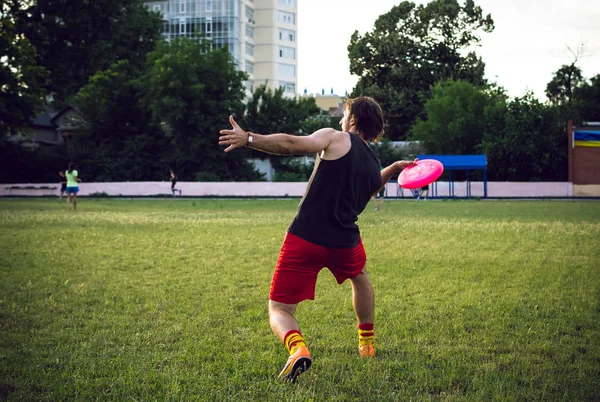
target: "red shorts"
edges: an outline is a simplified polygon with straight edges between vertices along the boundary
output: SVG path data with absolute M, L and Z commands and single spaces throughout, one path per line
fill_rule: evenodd
M 296 304 L 307 299 L 314 300 L 316 283 L 318 274 L 322 268 L 327 267 L 332 273 L 339 285 L 347 279 L 356 277 L 363 271 L 366 261 L 366 255 L 361 239 L 358 245 L 353 248 L 326 248 L 307 241 L 288 232 L 285 237 L 275 269 L 270 290 L 270 300 L 287 304 Z

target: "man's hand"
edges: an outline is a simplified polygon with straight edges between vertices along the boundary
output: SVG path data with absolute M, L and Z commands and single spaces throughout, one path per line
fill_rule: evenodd
M 229 119 L 232 129 L 220 130 L 219 145 L 230 145 L 223 151 L 227 152 L 231 151 L 235 149 L 244 147 L 248 144 L 249 134 L 240 127 L 234 119 L 231 115 Z
M 417 164 L 418 160 L 418 158 L 416 158 L 412 161 L 408 161 L 404 160 L 394 162 L 394 166 L 398 172 L 402 171 L 404 169 L 409 166 L 413 166 Z

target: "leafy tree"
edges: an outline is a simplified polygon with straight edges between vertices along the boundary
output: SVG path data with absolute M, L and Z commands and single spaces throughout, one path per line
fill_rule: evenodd
M 463 55 L 466 50 L 480 42 L 479 31 L 491 32 L 494 27 L 490 14 L 484 17 L 481 8 L 475 5 L 474 0 L 467 0 L 463 6 L 456 0 L 434 0 L 424 6 L 404 1 L 376 20 L 374 30 L 362 36 L 356 31 L 352 36 L 349 46 L 350 72 L 361 77 L 351 95 L 369 95 L 378 100 L 384 110 L 387 121 L 386 131 L 391 140 L 406 140 L 410 128 L 416 119 L 423 116 L 423 104 L 430 95 L 430 88 L 437 82 L 443 79 L 465 80 L 477 85 L 484 84 L 484 63 L 473 51 Z
M 141 77 L 143 84 L 142 103 L 150 113 L 153 124 L 160 125 L 167 128 L 166 132 L 173 150 L 167 162 L 176 169 L 181 180 L 194 179 L 199 174 L 209 172 L 222 180 L 258 180 L 262 176 L 244 159 L 249 156 L 249 152 L 234 152 L 225 154 L 222 147 L 218 145 L 218 132 L 228 126 L 229 114 L 243 110 L 244 86 L 246 74 L 237 70 L 232 57 L 227 49 L 210 50 L 210 42 L 179 38 L 170 42 L 160 42 L 154 51 L 149 54 L 146 73 Z
M 487 116 L 495 109 L 504 105 L 505 98 L 503 94 L 482 88 L 465 81 L 442 81 L 434 87 L 432 98 L 427 101 L 424 108 L 427 116 L 426 120 L 418 120 L 412 130 L 412 140 L 422 141 L 422 146 L 427 153 L 442 154 L 456 154 L 460 155 L 477 153 L 477 149 L 483 138 L 487 125 Z
M 274 133 L 279 132 L 293 134 L 300 134 L 304 132 L 310 134 L 314 128 L 313 120 L 320 115 L 320 110 L 317 105 L 314 98 L 288 98 L 284 96 L 284 87 L 273 90 L 263 84 L 254 91 L 246 106 L 246 112 L 243 120 L 248 130 L 260 133 Z M 311 131 L 303 131 L 304 128 Z
M 584 81 L 581 71 L 574 63 L 568 65 L 564 65 L 554 73 L 552 80 L 547 85 L 546 90 L 546 94 L 549 100 L 554 104 L 559 104 L 557 105 L 566 104 L 571 105 L 574 92 Z
M 96 71 L 108 69 L 117 60 L 128 60 L 132 65 L 143 66 L 146 54 L 154 48 L 156 41 L 160 39 L 162 24 L 161 17 L 147 8 L 142 0 L 38 0 L 34 2 L 19 1 L 23 11 L 19 15 L 20 33 L 24 34 L 37 50 L 37 63 L 50 71 L 47 90 L 52 93 L 56 102 L 60 104 L 79 91 Z
M 284 89 L 280 88 L 275 90 L 269 89 L 265 84 L 256 88 L 247 104 L 244 119 L 245 129 L 259 133 L 275 133 L 279 132 L 291 134 L 310 134 L 320 128 L 326 127 L 329 122 L 329 116 L 322 113 L 317 106 L 314 98 L 285 98 Z M 274 181 L 303 181 L 308 179 L 314 164 L 304 164 L 291 157 L 284 157 L 278 156 L 270 157 L 264 153 L 253 151 L 252 156 L 260 158 L 269 157 L 272 165 L 276 173 Z
M 8 0 L 1 3 L 0 14 L 0 141 L 5 139 L 7 135 L 14 134 L 16 130 L 27 126 L 30 120 L 44 106 L 44 92 L 43 88 L 48 72 L 36 62 L 37 53 L 35 48 L 26 37 L 22 35 L 19 25 L 20 14 L 26 2 L 22 0 Z
M 79 111 L 86 123 L 84 133 L 73 138 L 72 143 L 68 144 L 71 158 L 77 160 L 89 179 L 100 181 L 120 181 L 161 180 L 168 176 L 168 168 L 162 160 L 171 150 L 168 139 L 159 126 L 151 123 L 151 114 L 141 103 L 142 83 L 139 78 L 140 70 L 125 60 L 116 63 L 107 70 L 96 73 L 79 93 L 76 98 Z
M 575 106 L 582 121 L 593 121 L 597 122 L 600 121 L 600 74 L 590 79 L 590 82 L 585 81 L 579 86 L 575 88 L 573 94 Z
M 488 156 L 488 171 L 491 180 L 504 181 L 563 181 L 567 179 L 567 140 L 564 122 L 554 106 L 542 104 L 529 92 L 523 97 L 513 99 L 504 106 L 504 110 L 495 110 L 495 114 L 488 116 L 488 125 L 480 149 Z

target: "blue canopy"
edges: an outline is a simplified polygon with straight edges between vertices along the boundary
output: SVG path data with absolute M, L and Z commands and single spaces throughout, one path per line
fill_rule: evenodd
M 434 159 L 440 161 L 443 165 L 445 170 L 477 170 L 486 169 L 487 165 L 487 159 L 486 155 L 418 155 L 418 160 L 429 159 Z
M 448 176 L 449 196 L 454 198 L 454 183 L 452 179 L 452 170 L 466 170 L 466 174 L 467 178 L 466 183 L 467 198 L 471 197 L 471 184 L 469 178 L 469 170 L 483 170 L 484 180 L 484 198 L 487 198 L 487 159 L 486 155 L 430 155 L 425 154 L 421 155 L 417 155 L 418 160 L 431 159 L 437 160 L 441 162 L 445 171 L 448 171 Z M 434 197 L 437 192 L 437 181 L 434 185 Z

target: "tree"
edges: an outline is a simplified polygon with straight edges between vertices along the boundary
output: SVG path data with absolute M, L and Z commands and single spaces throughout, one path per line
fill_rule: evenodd
M 600 74 L 590 79 L 590 82 L 585 81 L 579 86 L 574 89 L 575 106 L 582 121 L 592 121 L 596 122 L 600 121 Z
M 575 62 L 569 65 L 564 65 L 554 73 L 552 80 L 547 85 L 546 90 L 546 94 L 551 103 L 558 105 L 571 105 L 573 98 L 574 91 L 584 82 L 581 70 L 576 66 Z
M 307 98 L 285 98 L 283 86 L 275 90 L 269 89 L 265 83 L 254 90 L 246 106 L 246 111 L 243 121 L 248 130 L 260 133 L 272 133 L 279 132 L 293 134 L 312 133 L 315 125 L 311 124 L 313 119 L 320 114 L 320 110 L 316 104 L 315 99 L 311 97 Z M 302 130 L 306 127 L 310 132 Z
M 256 88 L 246 106 L 246 111 L 243 121 L 245 129 L 259 133 L 284 133 L 300 135 L 309 134 L 327 125 L 329 117 L 325 117 L 316 104 L 315 99 L 311 97 L 307 98 L 285 98 L 283 86 L 273 91 L 264 84 Z M 253 151 L 252 156 L 259 158 L 269 158 L 275 172 L 275 181 L 304 181 L 308 179 L 314 164 L 306 164 L 293 157 L 271 156 L 258 151 Z
M 233 58 L 227 49 L 210 50 L 211 46 L 210 42 L 179 38 L 170 42 L 160 42 L 154 51 L 149 54 L 146 73 L 141 78 L 143 84 L 142 103 L 150 113 L 153 124 L 165 126 L 173 152 L 167 162 L 175 169 L 182 180 L 210 177 L 214 180 L 259 180 L 261 175 L 244 159 L 249 156 L 249 152 L 236 152 L 224 154 L 223 147 L 218 145 L 218 131 L 227 127 L 229 115 L 244 110 L 243 100 L 245 92 L 244 81 L 247 77 L 245 73 L 237 70 Z
M 491 32 L 494 27 L 490 14 L 484 17 L 481 8 L 475 5 L 473 0 L 467 0 L 462 7 L 457 0 L 434 0 L 424 6 L 405 1 L 378 18 L 373 31 L 362 36 L 355 30 L 348 47 L 351 73 L 360 77 L 352 95 L 370 95 L 381 103 L 387 122 L 386 132 L 391 140 L 404 140 L 415 120 L 423 115 L 423 104 L 430 95 L 430 88 L 437 82 L 443 79 L 465 80 L 477 85 L 484 84 L 484 63 L 474 52 L 462 55 L 467 49 L 480 42 L 479 31 Z
M 105 181 L 125 181 L 162 180 L 168 173 L 168 168 L 164 162 L 165 155 L 171 151 L 169 140 L 157 124 L 152 124 L 151 114 L 140 102 L 143 84 L 139 77 L 141 71 L 123 59 L 104 71 L 97 72 L 75 98 L 79 111 L 85 122 L 84 133 L 74 137 L 68 145 L 71 159 L 77 160 L 85 171 L 88 180 Z
M 48 73 L 45 68 L 39 65 L 36 60 L 37 53 L 35 48 L 26 37 L 22 35 L 19 25 L 19 18 L 21 11 L 25 4 L 24 0 L 8 0 L 1 3 L 0 14 L 0 141 L 4 139 L 9 135 L 14 134 L 17 129 L 22 129 L 28 125 L 30 120 L 44 106 L 44 85 Z
M 488 172 L 491 180 L 504 181 L 563 181 L 567 179 L 568 172 L 567 165 L 567 139 L 564 122 L 554 106 L 541 104 L 531 92 L 524 96 L 515 98 L 506 104 L 505 108 L 497 110 L 495 114 L 488 116 L 488 125 L 480 149 L 488 156 Z
M 433 95 L 425 104 L 426 119 L 419 119 L 413 127 L 411 139 L 420 141 L 424 150 L 429 153 L 438 154 L 456 154 L 460 155 L 477 153 L 477 149 L 483 138 L 488 123 L 487 118 L 493 111 L 504 105 L 505 97 L 501 92 L 495 92 L 485 88 L 477 87 L 467 81 L 444 81 L 437 84 L 433 89 Z
M 144 64 L 146 55 L 160 38 L 162 23 L 161 17 L 147 8 L 142 0 L 37 0 L 22 9 L 19 15 L 19 24 L 21 31 L 37 50 L 36 61 L 50 72 L 47 88 L 58 104 L 62 104 L 71 96 L 76 94 L 96 71 L 106 70 L 117 60 L 128 60 L 132 65 L 139 66 Z

